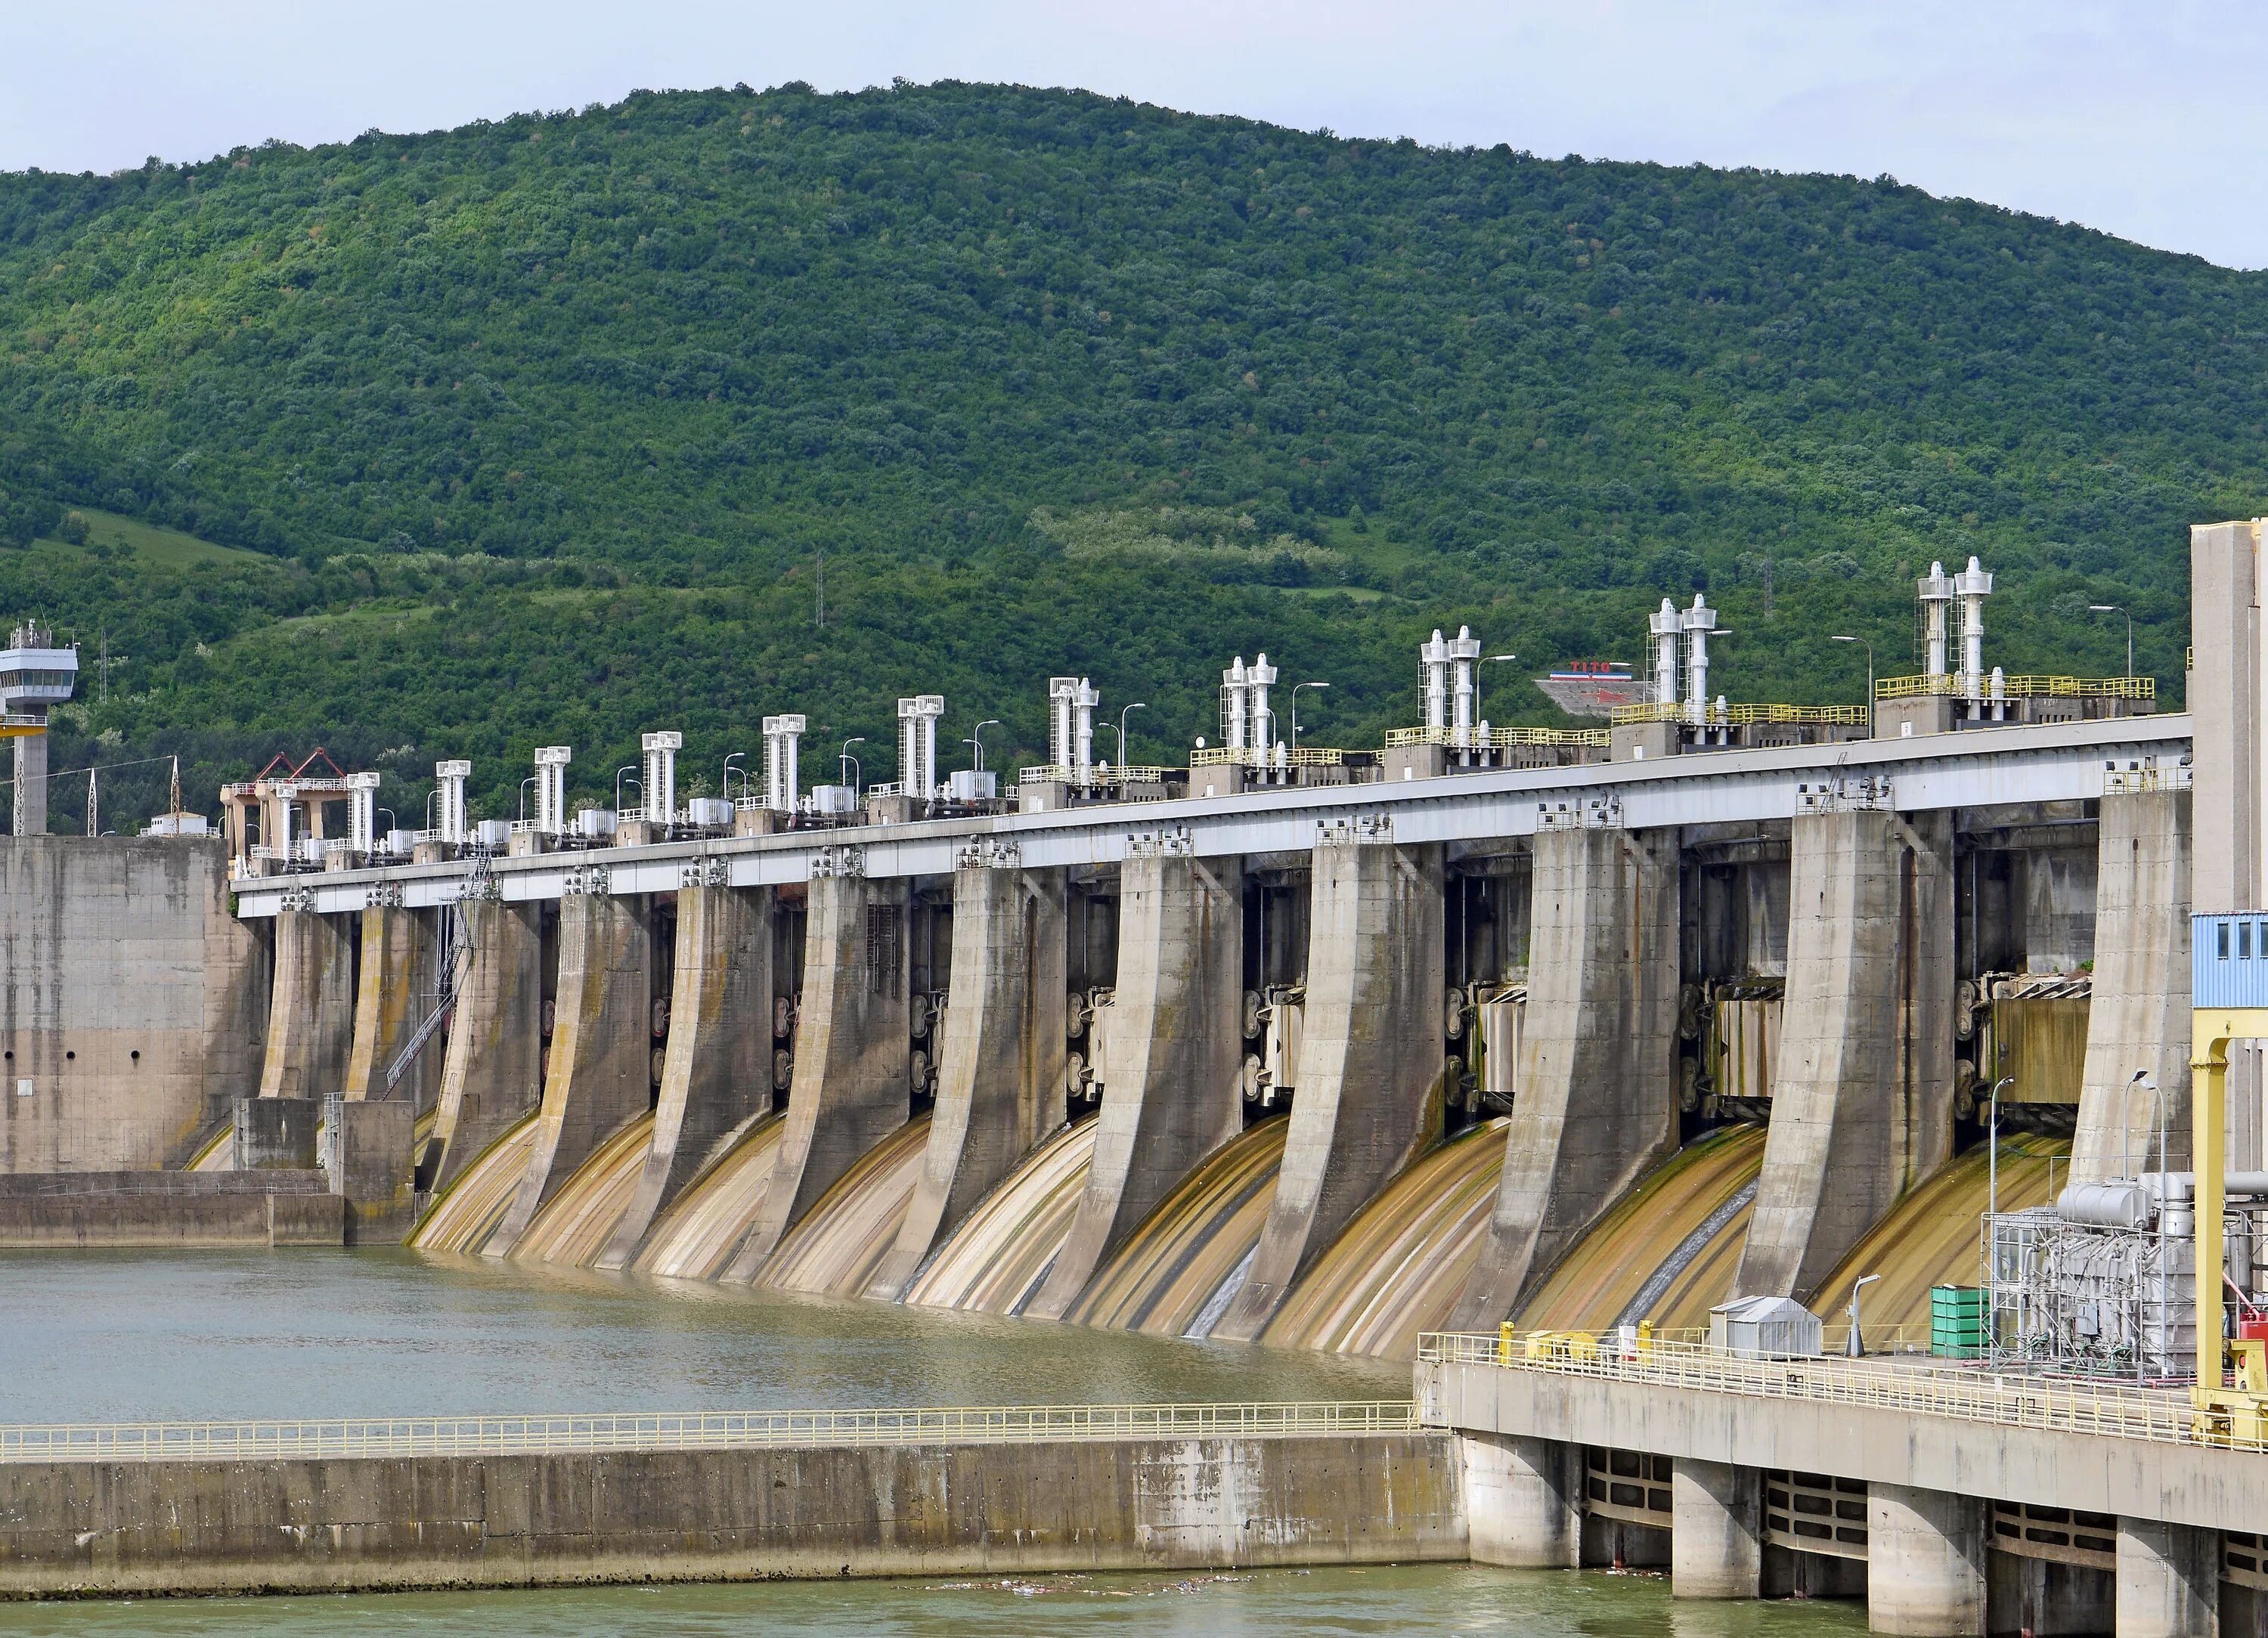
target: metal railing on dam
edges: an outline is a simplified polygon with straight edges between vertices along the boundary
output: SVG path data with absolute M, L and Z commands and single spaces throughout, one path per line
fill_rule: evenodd
M 686 1450 L 1120 1442 L 1173 1438 L 1248 1438 L 1404 1434 L 1425 1429 L 1411 1400 L 627 1413 L 88 1424 L 0 1425 L 0 1462 L 338 1459 L 356 1458 L 499 1455 Z
M 1742 1358 L 1696 1343 L 1642 1338 L 1625 1346 L 1609 1333 L 1506 1331 L 1499 1334 L 1425 1333 L 1419 1338 L 1419 1362 L 1475 1365 L 1745 1397 L 1864 1407 L 1997 1426 L 2112 1437 L 2219 1451 L 2268 1451 L 2268 1440 L 2201 1431 L 2187 1390 L 2009 1374 L 1981 1367 L 1912 1359 Z M 1430 1425 L 1444 1425 L 1439 1407 L 1425 1407 L 1420 1417 Z

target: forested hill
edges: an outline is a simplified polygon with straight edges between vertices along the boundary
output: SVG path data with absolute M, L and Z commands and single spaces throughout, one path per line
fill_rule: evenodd
M 621 105 L 308 150 L 278 144 L 103 178 L 13 173 L 0 189 L 0 614 L 40 613 L 117 657 L 55 746 L 58 768 L 183 750 L 196 793 L 271 751 L 317 744 L 401 776 L 386 798 L 410 824 L 434 755 L 472 754 L 489 801 L 509 805 L 530 746 L 572 741 L 578 790 L 604 790 L 643 727 L 682 727 L 694 778 L 753 743 L 763 711 L 809 714 L 813 773 L 860 734 L 868 778 L 889 778 L 892 697 L 944 692 L 947 747 L 993 716 L 1027 755 L 1042 747 L 1044 678 L 1090 672 L 1141 760 L 1168 760 L 1211 724 L 1219 667 L 1264 647 L 1302 694 L 1304 736 L 1359 746 L 1416 712 L 1414 647 L 1430 628 L 1469 622 L 1496 653 L 1483 709 L 1496 720 L 1557 721 L 1524 675 L 1578 657 L 1638 657 L 1646 608 L 1703 587 L 1727 612 L 1715 679 L 1734 699 L 1856 700 L 1864 667 L 1830 632 L 1870 637 L 1887 672 L 1911 662 L 1913 576 L 1977 552 L 1998 575 L 1987 658 L 2013 669 L 2117 672 L 2125 628 L 2090 602 L 2135 612 L 2139 664 L 2178 693 L 2190 522 L 2262 511 L 2268 466 L 2268 280 L 1893 183 L 1597 163 L 1337 138 L 1059 92 L 940 84 L 824 97 L 805 88 L 637 95 Z M 147 770 L 121 774 L 107 814 L 132 819 L 160 790 Z

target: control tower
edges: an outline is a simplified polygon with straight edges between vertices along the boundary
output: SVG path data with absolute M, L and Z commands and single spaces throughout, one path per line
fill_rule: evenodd
M 48 719 L 50 707 L 70 701 L 79 669 L 77 645 L 56 646 L 51 630 L 33 622 L 14 628 L 7 649 L 0 653 L 0 735 L 13 738 L 12 833 L 18 836 L 44 834 L 48 829 Z

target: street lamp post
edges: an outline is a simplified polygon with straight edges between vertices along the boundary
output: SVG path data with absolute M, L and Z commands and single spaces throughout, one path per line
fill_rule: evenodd
M 1869 738 L 1874 738 L 1875 684 L 1874 676 L 1874 652 L 1869 641 L 1854 635 L 1839 635 L 1830 637 L 1831 642 L 1848 644 L 1856 643 L 1865 648 L 1867 657 L 1867 678 L 1866 696 L 1867 723 Z
M 618 816 L 622 811 L 622 790 L 625 775 L 636 773 L 639 764 L 624 765 L 618 769 L 615 787 L 615 807 Z M 630 782 L 643 788 L 642 780 L 632 778 Z
M 2130 679 L 2133 677 L 2132 621 L 2131 613 L 2121 606 L 2103 605 L 2091 605 L 2088 611 L 2095 613 L 2119 613 L 2124 617 L 2126 624 L 2126 660 L 2125 677 Z
M 1117 747 L 1122 775 L 1129 760 L 1127 749 L 1126 731 L 1127 717 L 1132 709 L 1147 709 L 1146 702 L 1132 702 L 1123 708 L 1117 726 L 1118 730 Z
M 725 799 L 732 800 L 730 780 L 733 763 L 745 758 L 746 753 L 734 753 L 727 755 L 724 762 L 721 783 L 722 793 Z M 744 794 L 747 787 L 747 775 L 744 768 L 742 772 Z
M 838 756 L 839 775 L 852 790 L 855 797 L 858 790 L 859 780 L 863 778 L 863 769 L 858 760 L 850 755 L 849 746 L 866 741 L 863 735 L 848 738 L 843 742 Z M 859 779 L 853 779 L 850 770 L 854 768 L 859 768 Z
M 1303 688 L 1327 690 L 1331 685 L 1327 681 L 1307 681 L 1293 685 L 1290 698 L 1291 746 L 1295 753 L 1298 746 L 1297 694 Z
M 1475 691 L 1474 715 L 1476 721 L 1482 717 L 1481 702 L 1481 676 L 1476 671 L 1475 678 Z M 1506 653 L 1485 657 L 1484 664 L 1493 664 L 1514 662 L 1519 658 L 1516 653 Z
M 974 768 L 976 772 L 983 772 L 983 748 L 981 737 L 983 729 L 987 726 L 1002 725 L 999 719 L 985 719 L 976 725 L 968 742 L 974 747 Z
M 1863 1342 L 1860 1306 L 1860 1295 L 1865 1286 L 1881 1278 L 1879 1274 L 1870 1274 L 1860 1277 L 1854 1283 L 1849 1309 L 1850 1330 L 1846 1342 L 1845 1354 L 1848 1358 L 1863 1358 L 1866 1352 Z

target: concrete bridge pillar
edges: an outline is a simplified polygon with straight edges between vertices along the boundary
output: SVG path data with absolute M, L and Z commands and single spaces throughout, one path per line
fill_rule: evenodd
M 1926 1178 L 1949 1156 L 1954 1074 L 1951 1011 L 1955 966 L 1951 815 L 1860 811 L 1798 815 L 1793 820 L 1787 974 L 1771 1116 L 1749 1232 L 1734 1288 L 1740 1294 L 1805 1296 L 1907 1189 Z
M 1071 1229 L 1030 1312 L 1035 1318 L 1059 1318 L 1077 1299 L 1105 1257 L 1203 1158 L 1241 1130 L 1242 921 L 1240 861 L 1152 854 L 1130 857 L 1122 866 L 1117 977 L 1112 1012 L 1112 1054 L 1086 1185 Z
M 773 939 L 771 890 L 708 885 L 681 889 L 677 899 L 672 1004 L 652 1137 L 631 1202 L 597 1267 L 614 1269 L 629 1266 L 656 1216 L 674 1200 L 718 1138 L 772 1103 L 771 1026 Z
M 1272 1206 L 1246 1281 L 1214 1334 L 1227 1341 L 1256 1339 L 1311 1261 L 1389 1178 L 1441 1137 L 1443 1117 L 1442 1000 L 1445 984 L 1443 869 L 1439 848 L 1413 848 L 1341 834 L 1320 839 L 1314 850 L 1305 1030 L 1287 1143 Z
M 482 1249 L 488 1258 L 507 1257 L 539 1210 L 608 1134 L 649 1106 L 651 1093 L 651 936 L 642 899 L 597 892 L 572 893 L 560 900 L 558 969 L 553 1031 L 534 1148 L 513 1202 Z
M 2136 1070 L 2146 1070 L 2161 1091 L 2173 1168 L 2187 1166 L 2190 1118 L 2191 844 L 2190 793 L 2169 791 L 2105 794 L 2100 806 L 2095 963 L 2080 1102 L 2072 1160 L 2073 1181 L 2090 1181 L 2119 1174 L 2122 1166 L 2154 1170 L 2156 1098 L 2132 1085 Z
M 1870 1631 L 1912 1638 L 1982 1638 L 1986 1632 L 1986 1576 L 1989 1539 L 1983 1502 L 1944 1492 L 1876 1483 L 1868 1486 L 1867 1614 Z
M 1518 1093 L 1506 1136 L 1506 1163 L 1489 1235 L 1452 1321 L 1455 1330 L 1489 1329 L 1512 1315 L 1537 1279 L 1676 1141 L 1675 1042 L 1680 912 L 1675 837 L 1600 829 L 1545 830 L 1535 836 L 1532 883 L 1528 1002 L 1519 1045 Z
M 2118 1522 L 2116 1558 L 2115 1631 L 2117 1638 L 2218 1638 L 2222 1546 L 2220 1531 L 2122 1516 Z
M 1521 1568 L 1572 1568 L 1580 1567 L 1582 1453 L 1580 1448 L 1557 1441 L 1493 1433 L 1460 1433 L 1456 1440 L 1461 1458 L 1469 1557 L 1476 1562 Z
M 1763 1534 L 1761 1474 L 1754 1468 L 1679 1458 L 1674 1463 L 1672 1483 L 1671 1568 L 1673 1598 L 1697 1599 L 1757 1598 L 1762 1588 Z
M 344 1079 L 354 1019 L 353 951 L 340 918 L 309 910 L 289 909 L 275 916 L 273 980 L 269 1025 L 258 1095 L 263 1098 L 320 1098 L 338 1092 Z
M 908 1120 L 910 1110 L 907 984 L 909 904 L 903 882 L 874 881 L 847 870 L 813 877 L 808 891 L 800 1022 L 785 1125 L 761 1211 L 723 1276 L 732 1282 L 754 1281 L 786 1233 L 858 1160 Z
M 351 1040 L 342 1094 L 350 1102 L 385 1096 L 385 1076 L 403 1044 L 418 1026 L 438 986 L 431 921 L 400 906 L 374 906 L 363 911 Z M 438 1094 L 444 1054 L 441 1042 L 430 1039 L 392 1096 L 419 1111 L 431 1106 Z
M 536 907 L 475 899 L 463 904 L 470 950 L 470 961 L 455 1004 L 445 1054 L 433 1139 L 419 1170 L 426 1186 L 438 1191 L 449 1184 L 494 1140 L 536 1104 L 541 1095 L 542 1068 L 541 1006 L 542 956 Z
M 866 1295 L 895 1301 L 930 1250 L 1064 1117 L 1066 1054 L 1066 885 L 1061 870 L 1028 871 L 1005 863 L 963 863 L 955 872 L 951 965 L 935 1108 L 924 1162 L 900 1236 Z

